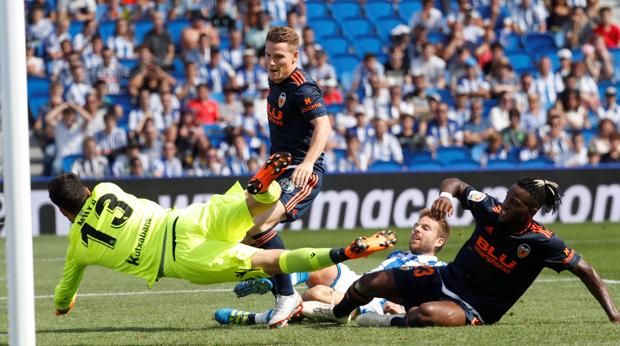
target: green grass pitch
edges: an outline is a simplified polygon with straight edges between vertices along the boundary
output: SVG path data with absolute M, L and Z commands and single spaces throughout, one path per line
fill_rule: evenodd
M 237 326 L 221 327 L 211 318 L 218 307 L 234 307 L 257 311 L 271 307 L 274 299 L 269 295 L 236 299 L 231 290 L 233 284 L 199 286 L 172 279 L 162 279 L 149 292 L 144 281 L 97 267 L 88 268 L 81 285 L 76 307 L 67 317 L 54 317 L 53 312 L 53 290 L 62 272 L 67 241 L 64 237 L 42 236 L 34 239 L 37 343 L 41 345 L 61 345 L 224 344 L 338 344 L 425 344 L 438 345 L 489 344 L 550 345 L 554 344 L 595 345 L 620 345 L 620 326 L 609 323 L 602 309 L 581 283 L 570 273 L 557 274 L 546 269 L 530 289 L 499 323 L 492 326 L 448 328 L 401 329 L 360 328 L 354 325 L 340 326 L 304 322 L 281 330 L 269 330 L 263 326 L 245 327 Z M 593 265 L 606 281 L 616 303 L 620 303 L 620 228 L 618 224 L 594 224 L 564 225 L 556 224 L 549 227 Z M 282 235 L 289 248 L 308 246 L 319 247 L 342 246 L 359 234 L 370 233 L 362 231 L 337 231 L 296 232 L 286 231 Z M 8 343 L 6 270 L 5 257 L 2 252 L 0 270 L 0 300 L 0 343 Z M 454 229 L 452 238 L 439 257 L 448 262 L 472 231 L 470 227 Z M 378 253 L 367 259 L 348 262 L 354 270 L 361 272 L 377 264 L 385 254 Z M 398 248 L 406 248 L 409 230 L 399 230 L 400 242 Z M 4 253 L 4 240 L 0 247 Z

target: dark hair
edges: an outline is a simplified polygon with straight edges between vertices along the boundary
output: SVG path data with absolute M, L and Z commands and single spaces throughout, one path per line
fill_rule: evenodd
M 530 198 L 532 201 L 536 208 L 541 208 L 544 215 L 550 212 L 556 213 L 561 205 L 561 199 L 563 195 L 559 189 L 559 185 L 552 181 L 540 178 L 532 177 L 522 177 L 517 183 L 517 185 L 525 190 L 530 194 Z
M 59 207 L 65 209 L 74 214 L 78 214 L 88 196 L 88 195 L 84 188 L 85 187 L 79 177 L 73 173 L 65 173 L 55 177 L 49 181 L 48 186 L 49 197 L 52 202 Z

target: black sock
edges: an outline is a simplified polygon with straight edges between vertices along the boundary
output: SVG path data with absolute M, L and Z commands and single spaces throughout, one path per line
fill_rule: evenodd
M 349 315 L 352 311 L 361 306 L 368 304 L 373 298 L 366 297 L 360 294 L 354 286 L 358 283 L 356 282 L 349 287 L 340 303 L 333 307 L 333 312 L 335 317 L 340 318 Z
M 255 241 L 255 246 L 265 249 L 285 249 L 284 243 L 276 231 L 274 229 L 252 236 Z M 279 274 L 274 276 L 270 279 L 273 284 L 272 292 L 276 294 L 288 296 L 295 293 L 289 274 Z
M 335 249 L 331 249 L 329 254 L 331 259 L 335 264 L 343 262 L 349 259 L 346 255 L 345 252 L 344 248 L 333 248 Z
M 407 319 L 406 315 L 402 317 L 393 317 L 390 322 L 390 325 L 393 326 L 402 327 L 406 327 L 407 325 Z

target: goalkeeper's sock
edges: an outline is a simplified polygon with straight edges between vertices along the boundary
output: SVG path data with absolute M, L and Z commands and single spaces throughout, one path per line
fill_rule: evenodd
M 270 204 L 278 201 L 281 195 L 281 187 L 278 182 L 274 180 L 270 184 L 267 191 L 263 193 L 252 195 L 255 200 L 260 203 L 265 204 Z
M 263 312 L 254 314 L 253 319 L 255 324 L 267 324 L 271 317 L 273 313 L 273 309 L 270 309 Z
M 302 248 L 300 249 L 290 250 L 284 251 L 280 256 L 279 263 L 280 268 L 283 273 L 290 273 L 312 271 L 328 267 L 336 263 L 332 259 L 330 254 L 331 254 L 332 249 L 324 248 Z
M 336 318 L 340 318 L 349 315 L 356 309 L 361 306 L 368 304 L 372 299 L 372 297 L 367 297 L 363 295 L 355 288 L 356 282 L 347 289 L 347 290 L 342 300 L 338 304 L 333 307 L 333 313 Z

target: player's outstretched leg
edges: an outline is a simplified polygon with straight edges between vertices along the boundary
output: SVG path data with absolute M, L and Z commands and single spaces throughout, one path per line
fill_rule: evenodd
M 233 309 L 231 308 L 222 308 L 215 311 L 214 317 L 217 322 L 222 325 L 227 325 L 231 324 L 244 325 L 267 324 L 267 323 L 273 314 L 273 309 L 270 309 L 261 313 L 257 313 Z

